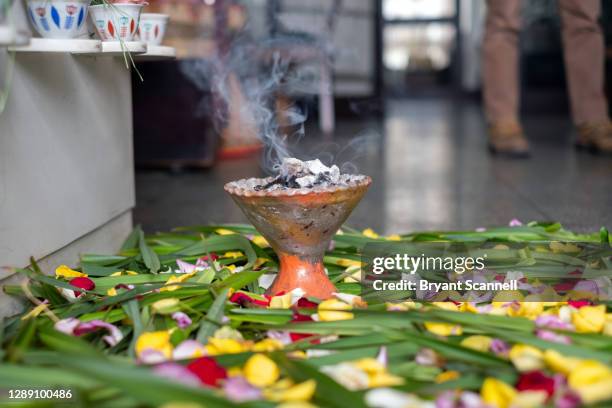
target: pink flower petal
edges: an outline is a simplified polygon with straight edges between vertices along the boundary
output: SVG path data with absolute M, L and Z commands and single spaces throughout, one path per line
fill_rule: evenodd
M 55 323 L 54 327 L 56 330 L 69 335 L 74 335 L 74 331 L 75 329 L 80 323 L 79 319 L 72 317 L 65 319 L 59 321 Z
M 196 267 L 197 266 L 183 261 L 179 259 L 178 258 L 176 262 L 179 269 L 179 273 L 191 273 L 195 272 Z
M 165 355 L 160 351 L 148 348 L 142 351 L 139 355 L 139 362 L 146 364 L 157 364 L 165 362 L 167 360 Z
M 261 399 L 262 395 L 261 390 L 253 386 L 244 378 L 239 376 L 229 378 L 224 382 L 223 387 L 224 391 L 227 398 L 235 402 L 243 402 Z
M 545 330 L 537 330 L 536 333 L 537 337 L 546 341 L 558 343 L 563 344 L 571 344 L 571 339 L 567 336 L 556 333 L 551 331 Z
M 176 312 L 172 314 L 172 319 L 176 321 L 178 327 L 182 329 L 187 327 L 191 325 L 192 321 L 188 315 L 182 312 Z
M 177 360 L 192 359 L 206 354 L 206 350 L 204 346 L 199 341 L 189 339 L 182 342 L 174 349 L 173 354 L 173 359 Z
M 523 223 L 519 220 L 515 218 L 509 222 L 509 226 L 512 227 L 524 226 L 523 225 Z
M 197 376 L 196 376 L 184 366 L 176 363 L 164 363 L 154 366 L 152 370 L 155 374 L 161 377 L 181 383 L 186 385 L 198 387 L 200 386 L 200 381 Z
M 378 354 L 376 358 L 379 363 L 384 367 L 387 367 L 388 363 L 388 357 L 387 348 L 384 346 L 383 345 L 380 349 Z
M 537 327 L 543 327 L 552 329 L 575 330 L 572 324 L 562 321 L 558 316 L 550 315 L 544 315 L 536 317 L 535 323 Z

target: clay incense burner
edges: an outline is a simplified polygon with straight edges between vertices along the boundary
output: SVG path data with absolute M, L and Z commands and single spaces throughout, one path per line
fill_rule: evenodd
M 336 288 L 326 275 L 323 264 L 323 256 L 333 236 L 357 205 L 367 190 L 372 181 L 369 177 L 363 176 L 348 183 L 335 186 L 278 190 L 268 191 L 241 187 L 241 181 L 227 183 L 224 188 L 231 196 L 257 230 L 265 237 L 279 257 L 280 267 L 277 277 L 267 292 L 272 295 L 300 288 L 309 296 L 326 299 L 331 297 Z

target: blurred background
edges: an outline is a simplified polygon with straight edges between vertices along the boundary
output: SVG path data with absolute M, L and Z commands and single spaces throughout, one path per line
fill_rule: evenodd
M 481 48 L 486 3 L 482 0 L 237 0 L 151 1 L 152 10 L 171 15 L 164 43 L 177 47 L 178 60 L 138 63 L 144 82 L 133 76 L 135 156 L 137 168 L 135 221 L 149 231 L 164 230 L 180 225 L 214 222 L 244 222 L 241 214 L 221 189 L 224 183 L 232 179 L 270 174 L 271 167 L 256 135 L 265 132 L 258 120 L 245 120 L 242 112 L 232 115 L 227 106 L 248 108 L 253 103 L 266 103 L 277 125 L 274 130 L 292 155 L 302 158 L 320 157 L 326 164 L 336 163 L 374 177 L 373 188 L 348 223 L 357 228 L 371 227 L 387 233 L 418 229 L 474 228 L 507 223 L 511 218 L 557 220 L 580 230 L 597 228 L 612 220 L 612 160 L 573 151 L 573 130 L 569 113 L 557 1 L 523 2 L 520 64 L 523 120 L 534 153 L 530 160 L 515 161 L 491 156 L 486 152 L 486 126 L 481 107 Z M 275 71 L 274 54 L 288 63 L 270 89 L 260 89 Z M 610 2 L 602 2 L 606 44 L 611 44 Z M 304 114 L 295 121 L 286 112 Z M 225 94 L 219 96 L 219 84 L 224 84 Z

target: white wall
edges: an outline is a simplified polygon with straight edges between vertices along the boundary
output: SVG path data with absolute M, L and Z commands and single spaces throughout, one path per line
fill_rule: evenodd
M 108 58 L 75 57 L 63 54 L 39 54 L 17 54 L 11 93 L 6 110 L 0 117 L 0 265 L 25 266 L 30 256 L 40 258 L 63 247 L 126 211 L 134 205 L 131 90 L 130 75 L 120 59 Z M 0 72 L 5 69 L 8 58 L 6 50 L 0 50 Z

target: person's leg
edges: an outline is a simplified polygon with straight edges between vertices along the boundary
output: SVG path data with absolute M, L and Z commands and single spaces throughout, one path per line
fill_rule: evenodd
M 560 12 L 563 26 L 562 31 L 566 72 L 573 120 L 578 129 L 579 136 L 578 145 L 592 146 L 601 150 L 612 151 L 612 129 L 609 124 L 608 106 L 604 90 L 604 55 L 605 51 L 603 35 L 599 22 L 601 7 L 601 0 L 559 0 Z
M 519 77 L 518 61 L 519 55 L 520 8 L 521 0 L 487 0 L 487 11 L 482 53 L 483 62 L 483 91 L 486 117 L 489 123 L 511 122 L 518 123 Z
M 483 77 L 483 95 L 486 118 L 490 126 L 489 131 L 489 145 L 492 152 L 523 156 L 528 152 L 528 144 L 519 123 L 519 44 L 521 0 L 487 0 L 487 12 L 482 53 Z
M 562 35 L 564 46 L 564 56 L 573 120 L 576 125 L 588 123 L 608 122 L 607 103 L 604 93 L 604 42 L 601 28 L 598 21 L 601 8 L 601 0 L 559 0 L 559 5 L 562 22 Z

